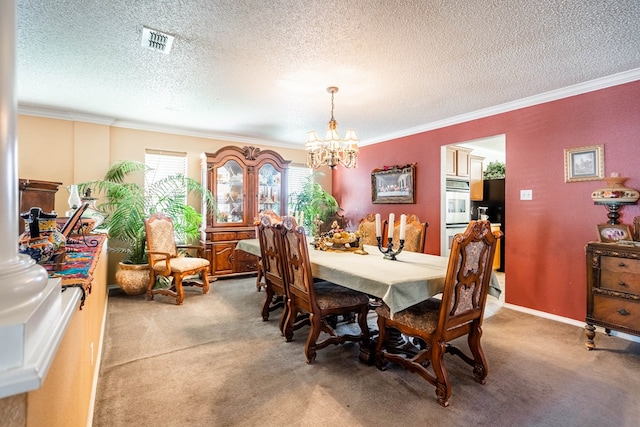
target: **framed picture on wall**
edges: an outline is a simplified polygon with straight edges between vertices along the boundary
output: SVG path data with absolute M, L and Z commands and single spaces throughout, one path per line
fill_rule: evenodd
M 595 180 L 601 180 L 604 176 L 604 145 L 588 146 L 564 149 L 565 163 L 565 182 L 569 182 Z
M 377 204 L 408 204 L 415 203 L 415 163 L 410 165 L 385 167 L 373 170 L 371 175 L 372 197 L 372 203 Z
M 631 241 L 633 240 L 631 231 L 629 225 L 623 224 L 598 224 L 597 226 L 599 238 L 600 242 L 609 243 L 613 243 L 623 241 Z

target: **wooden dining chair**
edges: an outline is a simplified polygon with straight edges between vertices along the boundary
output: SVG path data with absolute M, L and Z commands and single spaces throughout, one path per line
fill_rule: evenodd
M 370 336 L 367 321 L 367 316 L 369 299 L 367 295 L 326 281 L 314 281 L 309 260 L 308 245 L 303 227 L 298 227 L 293 217 L 283 217 L 282 245 L 283 263 L 285 267 L 285 284 L 287 291 L 289 305 L 285 327 L 285 336 L 288 342 L 293 339 L 294 324 L 300 315 L 309 314 L 309 320 L 310 326 L 304 351 L 307 363 L 311 364 L 315 361 L 317 351 L 332 344 L 337 345 L 348 341 L 359 342 L 362 347 L 368 345 Z M 347 316 L 354 312 L 358 314 L 358 324 L 360 328 L 360 333 L 356 335 L 350 334 L 339 335 L 336 329 L 331 324 L 334 316 L 341 315 Z M 318 343 L 321 331 L 330 335 Z
M 389 308 L 384 303 L 376 309 L 378 316 L 379 338 L 376 344 L 376 366 L 383 371 L 387 361 L 397 363 L 409 371 L 418 373 L 427 381 L 436 387 L 437 402 L 443 406 L 448 406 L 451 393 L 451 386 L 444 362 L 444 353 L 455 354 L 472 367 L 475 381 L 484 385 L 488 370 L 486 359 L 481 346 L 482 322 L 491 275 L 496 243 L 503 233 L 499 231 L 492 232 L 490 221 L 471 221 L 464 233 L 458 234 L 454 237 L 447 270 L 442 298 L 432 298 L 391 315 Z M 386 350 L 385 341 L 389 333 L 388 328 L 393 328 L 407 336 L 418 338 L 422 343 L 416 354 L 409 355 Z M 461 350 L 451 345 L 449 341 L 466 335 L 471 358 Z
M 181 305 L 184 300 L 183 280 L 187 284 L 202 287 L 203 294 L 207 294 L 209 290 L 209 261 L 203 257 L 205 247 L 192 245 L 176 245 L 173 222 L 171 218 L 162 213 L 153 213 L 145 222 L 147 249 L 150 272 L 149 283 L 147 289 L 147 299 L 152 300 L 155 294 L 160 294 L 175 297 L 177 305 Z M 170 278 L 172 282 L 170 288 L 155 288 L 156 280 L 159 276 Z M 198 257 L 180 256 L 178 249 L 185 250 L 194 250 L 198 251 Z M 188 277 L 198 275 L 199 279 Z
M 414 214 L 411 214 L 406 217 L 405 240 L 403 250 L 406 251 L 424 253 L 428 223 L 427 222 L 421 223 L 418 217 Z M 400 228 L 400 220 L 394 221 L 394 227 L 393 238 L 394 248 L 397 248 L 399 244 Z
M 375 216 L 376 215 L 372 213 L 368 213 L 364 218 L 360 220 L 357 231 L 364 234 L 364 244 L 368 245 L 377 246 Z M 384 220 L 381 224 L 381 230 L 382 236 L 387 236 L 387 229 L 388 221 Z M 383 241 L 383 246 L 387 245 L 386 244 L 386 240 Z
M 282 231 L 281 223 L 271 223 L 271 217 L 267 215 L 260 216 L 260 223 L 257 230 L 261 254 L 261 263 L 265 284 L 265 292 L 266 296 L 262 307 L 261 314 L 264 321 L 268 321 L 270 312 L 282 308 L 284 309 L 280 318 L 279 327 L 280 331 L 284 336 L 284 325 L 287 313 L 286 292 L 284 281 L 284 267 L 282 263 L 281 248 L 282 241 L 279 235 Z
M 257 228 L 260 223 L 260 219 L 264 216 L 268 216 L 273 224 L 282 222 L 282 218 L 276 213 L 272 210 L 266 210 L 259 213 L 258 218 L 254 218 L 254 224 L 256 227 L 256 237 L 257 235 Z M 260 259 L 258 259 L 257 267 L 256 288 L 258 292 L 264 287 L 266 286 L 266 284 L 263 279 L 264 279 L 264 270 Z

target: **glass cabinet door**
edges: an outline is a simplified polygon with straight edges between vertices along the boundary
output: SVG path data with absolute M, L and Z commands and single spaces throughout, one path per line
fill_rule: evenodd
M 265 210 L 272 210 L 278 215 L 283 215 L 281 204 L 281 173 L 272 165 L 268 163 L 260 167 L 258 173 L 258 212 L 261 212 Z
M 216 222 L 223 224 L 226 223 L 244 223 L 244 169 L 236 160 L 229 160 L 216 169 L 216 192 L 215 196 L 217 205 Z

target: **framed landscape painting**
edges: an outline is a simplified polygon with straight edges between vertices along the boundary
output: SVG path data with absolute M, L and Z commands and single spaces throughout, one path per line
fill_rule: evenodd
M 565 182 L 583 181 L 592 180 L 601 180 L 604 176 L 604 145 L 589 146 L 564 149 L 565 161 Z

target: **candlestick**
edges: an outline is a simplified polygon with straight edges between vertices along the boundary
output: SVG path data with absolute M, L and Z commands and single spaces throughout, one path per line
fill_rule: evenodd
M 404 245 L 404 239 L 400 239 L 398 248 L 395 252 L 393 249 L 393 237 L 388 237 L 387 247 L 385 248 L 382 247 L 382 239 L 381 235 L 376 237 L 378 244 L 379 251 L 384 254 L 384 259 L 396 260 L 396 256 L 402 252 Z
M 394 214 L 392 213 L 391 212 L 389 216 L 388 229 L 388 237 L 391 241 L 392 238 L 393 240 L 394 217 L 395 218 Z
M 376 237 L 380 237 L 382 235 L 381 228 L 381 218 L 379 213 L 378 212 L 375 216 L 376 235 Z
M 406 224 L 406 215 L 404 214 L 402 214 L 400 218 L 400 229 L 399 236 L 400 240 L 405 240 Z

